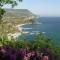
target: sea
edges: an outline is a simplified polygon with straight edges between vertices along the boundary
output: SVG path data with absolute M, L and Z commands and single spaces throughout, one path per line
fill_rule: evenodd
M 60 40 L 60 17 L 40 17 L 36 19 L 35 20 L 32 24 L 26 24 L 22 26 L 22 30 L 25 32 L 30 32 L 30 34 L 27 34 L 20 36 L 20 38 L 25 39 L 31 40 L 35 38 L 36 34 L 38 34 L 38 32 L 41 32 L 48 37 L 57 42 L 59 42 Z

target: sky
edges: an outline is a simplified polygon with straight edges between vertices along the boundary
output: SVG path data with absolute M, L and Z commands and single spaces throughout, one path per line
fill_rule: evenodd
M 35 14 L 42 16 L 57 16 L 58 17 L 59 16 L 60 18 L 60 0 L 23 0 L 23 1 L 18 3 L 18 5 L 14 8 L 21 9 L 27 9 L 34 13 Z M 11 8 L 7 5 L 5 5 L 4 8 Z

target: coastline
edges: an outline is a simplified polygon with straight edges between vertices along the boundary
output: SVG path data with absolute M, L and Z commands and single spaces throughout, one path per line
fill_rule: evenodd
M 15 27 L 20 31 L 12 34 L 13 33 L 10 33 L 7 35 L 9 40 L 11 40 L 12 36 L 15 41 L 16 39 L 17 38 L 23 34 L 25 35 L 26 34 L 34 34 L 30 32 L 24 32 L 22 26 L 29 24 L 33 24 L 31 22 L 29 23 L 17 24 Z M 33 17 L 31 18 L 29 18 L 29 20 L 35 18 Z M 36 16 L 36 18 L 37 18 L 37 17 Z
M 29 24 L 33 24 L 31 23 L 27 23 L 23 24 L 19 24 L 16 26 L 18 29 L 19 30 L 22 32 L 22 26 Z
M 21 32 L 17 32 L 13 34 L 11 33 L 8 34 L 8 39 L 11 40 L 13 38 L 15 41 L 20 35 L 25 34 L 30 34 L 30 32 L 26 32 L 22 31 L 22 26 L 28 24 L 33 24 L 31 23 L 26 23 L 24 24 L 20 24 L 16 25 L 16 28 Z

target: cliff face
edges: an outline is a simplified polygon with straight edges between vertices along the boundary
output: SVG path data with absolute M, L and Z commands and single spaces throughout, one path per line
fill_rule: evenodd
M 26 9 L 6 9 L 6 12 L 3 17 L 4 20 L 10 20 L 23 18 L 27 18 L 28 19 L 37 17 L 33 14 L 33 13 Z

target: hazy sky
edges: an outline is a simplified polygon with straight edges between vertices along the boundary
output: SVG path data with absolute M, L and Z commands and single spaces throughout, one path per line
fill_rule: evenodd
M 18 3 L 18 6 L 14 7 L 20 9 L 22 8 L 23 9 L 29 9 L 30 10 L 34 13 L 41 16 L 60 16 L 60 0 L 23 0 L 22 3 Z M 7 8 L 9 7 L 5 6 L 3 6 Z

